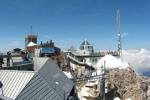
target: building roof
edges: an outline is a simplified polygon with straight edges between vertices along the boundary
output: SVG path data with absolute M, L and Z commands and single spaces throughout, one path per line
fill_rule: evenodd
M 20 93 L 16 99 L 17 100 L 62 100 L 60 96 L 56 93 L 55 89 L 53 88 L 52 87 L 44 78 L 39 75 L 41 74 L 36 74 L 33 78 L 26 86 L 22 92 Z
M 66 100 L 68 96 L 71 91 L 74 84 L 73 83 L 59 68 L 51 59 L 48 59 L 44 65 L 38 72 L 40 75 L 42 77 L 47 81 L 50 87 L 55 89 L 57 94 L 60 96 L 61 96 L 61 99 L 59 100 L 62 100 L 62 97 L 64 97 L 65 94 L 65 98 Z
M 28 71 L 24 71 L 8 70 L 0 70 L 0 81 L 1 81 L 3 85 L 2 89 L 3 87 L 3 93 L 4 97 L 11 98 L 11 99 L 15 99 L 27 84 L 31 79 L 34 75 L 35 73 L 36 72 Z
M 37 44 L 31 41 L 32 42 L 28 42 L 30 43 L 26 46 L 29 47 L 36 46 Z
M 49 58 L 45 58 L 33 57 L 34 68 L 32 68 L 36 71 L 37 71 L 42 68 Z
M 5 96 L 12 99 L 19 100 L 62 100 L 63 97 L 64 99 L 65 100 L 66 100 L 70 93 L 72 89 L 74 84 L 73 83 L 59 68 L 52 60 L 43 58 L 44 60 L 39 59 L 38 61 L 40 62 L 41 60 L 41 65 L 36 69 L 38 70 L 33 72 L 27 71 L 11 71 L 1 70 L 0 75 L 0 82 L 1 80 L 4 86 L 3 91 L 4 89 L 4 96 Z M 27 74 L 19 74 L 21 73 L 29 73 Z M 42 63 L 43 60 L 46 63 Z M 7 89 L 6 87 L 7 85 Z
M 90 43 L 86 40 L 85 40 L 80 44 L 83 45 L 90 45 Z

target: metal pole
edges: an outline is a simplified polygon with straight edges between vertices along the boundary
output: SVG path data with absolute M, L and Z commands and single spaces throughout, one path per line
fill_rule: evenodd
M 104 93 L 103 96 L 103 100 L 105 100 L 105 65 L 106 61 L 104 61 L 104 72 L 103 76 L 104 74 L 103 79 L 103 89 Z
M 101 100 L 105 100 L 105 60 L 104 62 L 104 66 L 102 68 L 102 76 L 100 84 L 100 88 L 101 90 L 100 89 L 101 93 L 100 91 L 101 95 Z

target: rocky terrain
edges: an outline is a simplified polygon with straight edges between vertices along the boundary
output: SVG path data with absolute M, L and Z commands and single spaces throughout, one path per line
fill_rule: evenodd
M 128 67 L 124 69 L 112 69 L 108 71 L 108 75 L 106 81 L 108 84 L 107 83 L 108 91 L 109 91 L 106 96 L 106 100 L 113 100 L 114 96 L 115 98 L 116 96 L 121 98 L 121 100 L 150 100 L 150 78 L 142 76 L 137 75 L 131 67 Z
M 136 73 L 130 65 L 120 69 L 118 68 L 114 68 L 110 69 L 107 71 L 106 82 L 106 86 L 108 89 L 108 91 L 106 95 L 106 100 L 113 100 L 114 97 L 118 97 L 122 100 L 150 100 L 150 77 L 141 76 L 136 74 Z M 101 88 L 99 87 L 95 89 L 95 86 L 93 87 L 86 86 L 87 84 L 88 83 L 84 82 L 79 84 L 75 87 L 77 87 L 77 91 L 81 91 L 82 89 L 88 91 L 93 91 L 96 95 L 94 95 L 95 99 L 93 98 L 84 99 L 86 100 L 96 100 L 96 97 L 95 97 L 97 94 L 98 97 L 98 90 Z M 68 69 L 67 64 L 67 58 L 66 60 L 63 54 L 51 58 L 59 65 L 62 70 L 64 70 Z M 73 73 L 75 74 L 80 77 L 81 77 L 84 72 L 85 75 L 86 71 L 83 67 L 78 67 L 80 68 L 76 70 L 77 73 Z M 93 96 L 91 92 L 89 95 L 92 95 L 91 97 Z M 87 95 L 83 92 L 84 93 L 84 95 Z M 96 86 L 97 82 L 96 84 L 94 83 Z M 86 89 L 83 88 L 87 87 L 86 88 Z M 99 86 L 98 84 L 97 86 Z M 90 92 L 87 92 L 88 93 Z

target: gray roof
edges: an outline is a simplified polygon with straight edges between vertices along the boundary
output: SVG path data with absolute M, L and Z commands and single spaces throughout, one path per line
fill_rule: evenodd
M 83 45 L 90 45 L 90 43 L 86 40 L 85 40 L 80 44 Z
M 30 80 L 27 83 L 26 81 L 26 85 L 23 86 L 19 84 L 22 82 L 18 83 L 19 80 L 14 76 L 14 78 L 13 76 L 14 81 L 12 85 L 11 84 L 9 88 L 13 91 L 12 92 L 11 94 L 15 94 L 13 90 L 18 90 L 19 91 L 15 96 L 11 96 L 13 99 L 20 100 L 62 100 L 62 98 L 68 99 L 67 98 L 71 91 L 73 86 L 74 85 L 72 81 L 68 79 L 65 75 L 52 60 L 48 59 L 47 60 L 46 62 L 45 60 L 45 64 L 41 63 L 41 67 L 42 66 L 36 73 L 32 72 L 30 73 L 34 73 Z M 9 81 L 10 77 L 6 75 L 5 79 L 3 79 L 1 78 L 0 80 L 5 80 Z M 22 89 L 18 89 L 18 86 L 22 87 Z M 14 87 L 12 90 L 12 87 L 13 85 L 16 86 L 16 88 Z M 21 75 L 16 76 L 21 79 L 20 76 Z M 11 71 L 6 71 L 6 73 L 10 72 Z M 10 95 L 8 95 L 8 96 L 10 99 Z M 25 78 L 22 75 L 23 79 Z M 24 84 L 24 82 L 21 83 Z M 5 82 L 4 85 L 6 84 Z M 14 85 L 17 84 L 19 85 Z M 38 61 L 40 61 L 39 59 Z M 18 72 L 20 72 L 19 70 Z
M 49 83 L 51 87 L 55 87 L 56 91 L 59 95 L 62 95 L 64 91 L 66 96 L 67 97 L 72 89 L 73 85 L 74 85 L 72 81 L 62 72 L 59 68 L 52 60 L 48 59 L 49 60 L 45 63 L 44 67 L 42 67 L 39 71 L 39 73 L 41 76 L 42 77 Z M 56 86 L 56 82 L 58 83 Z
M 19 95 L 16 99 L 17 100 L 61 100 L 61 97 L 58 95 L 57 94 L 55 90 L 53 90 L 55 89 L 51 87 L 46 80 L 45 80 L 38 74 L 36 74 L 33 78 L 28 84 L 25 88 Z
M 43 66 L 49 58 L 44 58 L 34 57 L 33 60 L 34 66 L 34 70 L 37 71 L 43 67 Z

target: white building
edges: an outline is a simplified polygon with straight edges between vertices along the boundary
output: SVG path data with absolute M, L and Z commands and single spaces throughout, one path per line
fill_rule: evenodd
M 85 40 L 81 43 L 80 48 L 81 49 L 76 52 L 80 54 L 78 55 L 90 55 L 94 53 L 93 45 L 92 45 L 86 40 Z
M 92 56 L 94 54 L 94 50 L 92 45 L 86 40 L 84 40 L 81 44 L 79 48 L 80 49 L 75 49 L 71 47 L 71 49 L 70 49 L 66 52 L 67 56 L 70 60 L 70 66 L 74 68 L 79 65 L 80 66 L 91 66 L 93 62 L 93 58 L 89 56 Z

